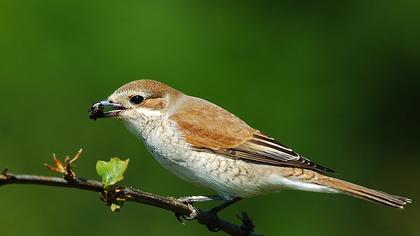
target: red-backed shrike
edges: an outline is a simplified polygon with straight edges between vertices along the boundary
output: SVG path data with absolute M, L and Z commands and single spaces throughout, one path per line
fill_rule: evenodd
M 224 199 L 235 199 L 244 198 L 285 189 L 293 189 L 318 192 L 335 193 L 342 193 L 363 199 L 383 204 L 391 207 L 402 208 L 412 200 L 367 188 L 332 177 L 327 175 L 331 170 L 315 163 L 301 156 L 291 149 L 281 144 L 274 139 L 251 127 L 230 112 L 214 104 L 202 99 L 186 95 L 160 82 L 149 80 L 139 80 L 127 84 L 116 90 L 107 100 L 94 104 L 91 109 L 90 115 L 91 119 L 110 117 L 115 117 L 124 121 L 132 132 L 142 140 L 149 151 L 160 164 L 183 179 L 214 190 Z

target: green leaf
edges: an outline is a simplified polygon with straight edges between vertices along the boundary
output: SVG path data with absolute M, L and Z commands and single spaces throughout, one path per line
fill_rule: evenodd
M 127 168 L 128 167 L 129 159 L 123 161 L 116 157 L 112 158 L 108 162 L 102 161 L 98 161 L 96 164 L 96 170 L 98 174 L 102 179 L 102 183 L 103 183 L 105 187 L 107 187 L 111 186 L 124 179 L 123 175 Z
M 123 206 L 118 204 L 112 203 L 111 206 L 111 211 L 114 212 L 119 212 L 121 207 Z

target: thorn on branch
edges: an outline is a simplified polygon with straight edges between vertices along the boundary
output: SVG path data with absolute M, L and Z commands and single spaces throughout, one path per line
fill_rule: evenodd
M 8 175 L 9 170 L 10 169 L 6 168 L 1 172 L 1 176 L 2 175 L 7 177 Z
M 49 170 L 53 172 L 62 174 L 65 180 L 69 182 L 76 182 L 77 178 L 75 173 L 72 169 L 73 167 L 73 163 L 77 161 L 80 157 L 83 150 L 84 149 L 80 149 L 75 155 L 72 159 L 68 156 L 65 157 L 64 162 L 58 159 L 55 153 L 53 155 L 54 166 L 48 165 L 46 162 L 45 165 Z
M 5 180 L 9 180 L 13 178 L 14 177 L 9 174 L 9 170 L 10 169 L 6 168 L 0 173 L 1 177 L 2 175 L 4 179 L 5 177 Z M 0 182 L 0 186 L 5 184 L 4 182 Z
M 6 168 L 1 172 L 2 177 L 3 176 L 8 180 L 13 179 L 14 177 L 13 175 L 9 174 L 9 170 L 10 169 Z

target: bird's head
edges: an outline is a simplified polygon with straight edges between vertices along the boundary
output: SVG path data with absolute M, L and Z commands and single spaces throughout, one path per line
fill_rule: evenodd
M 143 119 L 164 115 L 170 112 L 170 106 L 183 94 L 176 90 L 160 82 L 151 80 L 137 80 L 124 85 L 118 89 L 105 100 L 95 103 L 90 109 L 90 118 L 94 120 L 101 118 L 113 117 L 128 121 Z

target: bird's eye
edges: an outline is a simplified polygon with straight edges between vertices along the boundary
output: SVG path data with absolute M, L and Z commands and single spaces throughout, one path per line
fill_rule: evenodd
M 133 104 L 139 104 L 143 102 L 144 101 L 144 97 L 143 97 L 139 95 L 136 95 L 130 98 L 130 102 Z

